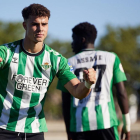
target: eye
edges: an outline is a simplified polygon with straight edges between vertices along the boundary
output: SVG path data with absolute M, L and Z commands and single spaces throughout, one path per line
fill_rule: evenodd
M 32 26 L 37 26 L 38 24 L 37 23 L 33 23 Z
M 42 26 L 47 26 L 49 24 L 47 23 L 42 23 Z

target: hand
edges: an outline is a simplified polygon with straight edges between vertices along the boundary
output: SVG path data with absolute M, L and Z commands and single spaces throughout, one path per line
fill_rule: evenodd
M 0 62 L 4 61 L 3 60 L 0 56 Z
M 95 84 L 96 80 L 96 72 L 93 68 L 89 68 L 91 69 L 85 70 L 83 71 L 83 75 L 84 79 L 87 83 L 91 85 L 94 84 Z
M 124 125 L 122 131 L 121 136 L 121 140 L 130 140 L 130 132 L 127 132 L 125 127 Z

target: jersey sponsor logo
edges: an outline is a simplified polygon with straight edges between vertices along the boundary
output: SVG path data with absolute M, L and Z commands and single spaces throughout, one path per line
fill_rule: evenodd
M 47 69 L 52 67 L 52 65 L 47 62 L 45 63 L 42 65 L 41 64 L 42 68 L 44 68 L 46 71 Z
M 13 78 L 11 79 L 16 81 L 16 89 L 18 90 L 30 92 L 37 92 L 37 93 L 41 92 L 43 87 L 47 88 L 49 80 L 41 78 L 38 78 L 25 76 L 21 74 L 17 75 L 15 74 L 11 77 Z
M 72 65 L 68 62 L 69 67 L 71 72 L 74 72 Z
M 18 63 L 18 58 L 14 57 L 12 59 L 13 64 L 14 63 Z

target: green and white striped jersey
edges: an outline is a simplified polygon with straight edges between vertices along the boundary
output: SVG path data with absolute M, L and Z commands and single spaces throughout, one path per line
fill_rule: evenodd
M 22 46 L 22 40 L 20 40 L 15 42 L 7 44 L 0 46 L 0 57 L 3 58 L 3 62 L 0 63 L 0 128 L 6 129 L 12 131 L 29 133 L 46 132 L 47 128 L 45 119 L 43 109 L 46 93 L 55 76 L 57 76 L 60 81 L 65 84 L 70 80 L 76 77 L 70 70 L 69 66 L 67 62 L 67 59 L 46 45 L 44 43 L 43 49 L 39 53 L 33 54 L 26 52 Z
M 118 124 L 113 98 L 112 88 L 113 84 L 121 82 L 126 80 L 126 77 L 124 73 L 123 68 L 119 59 L 117 55 L 113 53 L 103 51 L 99 51 L 89 50 L 87 49 L 68 59 L 68 61 L 72 66 L 74 70 L 74 72 L 80 81 L 83 81 L 83 69 L 92 68 L 96 69 L 96 83 L 92 86 L 92 90 L 90 94 L 88 96 L 81 100 L 75 98 L 71 96 L 70 118 L 70 131 L 75 132 L 89 131 L 94 130 L 101 129 L 105 129 L 109 128 Z M 63 93 L 67 91 L 61 86 L 59 81 L 57 88 L 63 91 Z

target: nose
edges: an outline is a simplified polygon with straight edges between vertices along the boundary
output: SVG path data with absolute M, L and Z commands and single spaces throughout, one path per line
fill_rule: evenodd
M 38 25 L 38 29 L 37 27 L 38 31 L 42 31 L 42 25 Z

